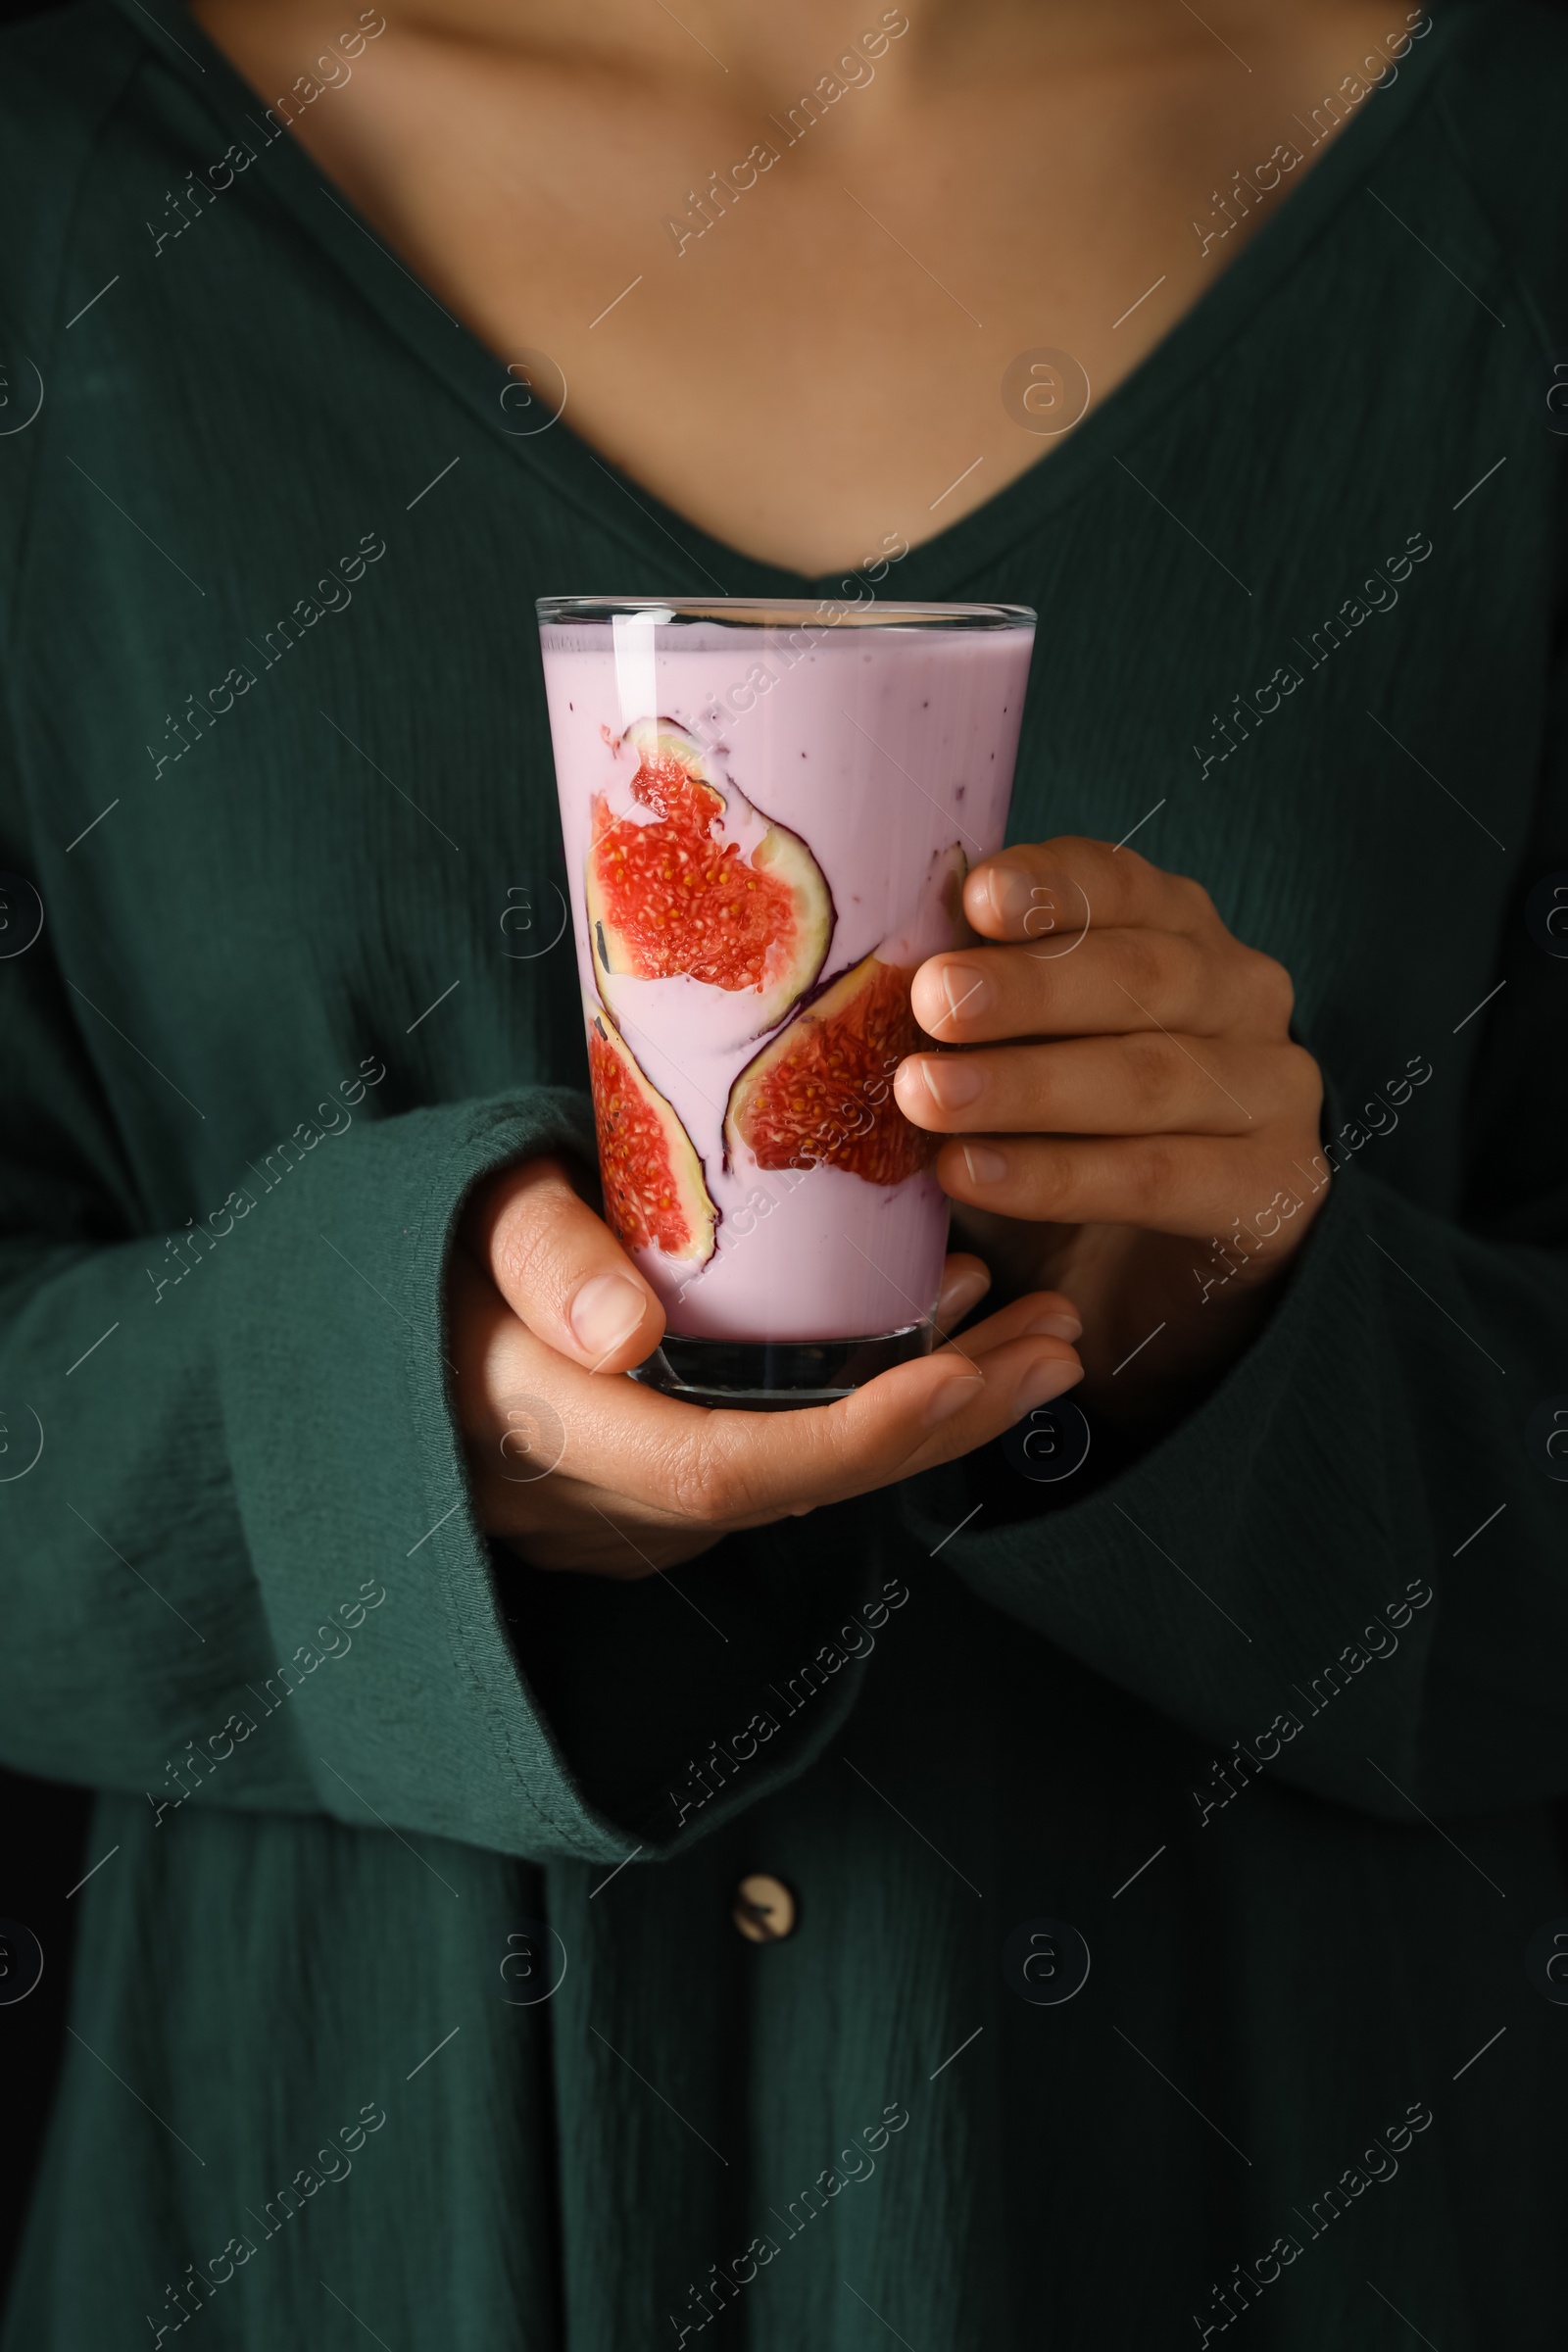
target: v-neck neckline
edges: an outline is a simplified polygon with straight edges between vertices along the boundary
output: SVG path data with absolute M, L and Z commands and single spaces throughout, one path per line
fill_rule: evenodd
M 1371 89 L 1325 154 L 1157 342 L 1066 437 L 977 507 L 909 550 L 900 563 L 900 595 L 924 600 L 947 593 L 1073 500 L 1171 412 L 1243 331 L 1327 227 L 1426 96 L 1476 12 L 1477 0 L 1456 0 L 1402 62 L 1393 87 Z M 279 128 L 254 159 L 269 163 L 264 185 L 421 365 L 525 465 L 602 527 L 618 521 L 644 557 L 669 547 L 694 576 L 676 578 L 670 591 L 827 597 L 861 583 L 847 567 L 811 576 L 754 557 L 704 530 L 593 449 L 568 423 L 569 398 L 555 424 L 525 437 L 507 425 L 502 396 L 515 384 L 505 362 L 460 321 L 370 226 L 296 139 Z M 114 0 L 135 30 L 236 141 L 264 129 L 266 104 L 183 7 L 177 36 L 136 0 Z M 635 530 L 615 506 L 636 509 L 649 531 Z

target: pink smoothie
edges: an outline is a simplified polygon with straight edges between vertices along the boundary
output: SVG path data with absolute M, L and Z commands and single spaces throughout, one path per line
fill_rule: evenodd
M 634 1252 L 679 1336 L 812 1342 L 890 1333 L 922 1323 L 935 1304 L 946 1245 L 948 1204 L 927 1168 L 887 1184 L 838 1164 L 764 1167 L 725 1122 L 732 1087 L 764 1049 L 866 956 L 907 971 L 955 941 L 952 910 L 963 871 L 1003 845 L 1033 634 L 1032 615 L 986 627 L 826 625 L 805 605 L 765 628 L 635 616 L 542 622 L 542 647 L 581 987 L 587 1007 L 604 1007 L 624 1047 L 686 1130 L 716 1216 L 707 1262 L 674 1259 L 653 1244 Z M 630 789 L 654 720 L 685 731 L 725 803 L 711 836 L 746 866 L 773 826 L 799 837 L 826 887 L 810 882 L 824 918 L 807 988 L 792 1005 L 758 985 L 727 987 L 689 975 L 644 977 L 596 958 L 585 878 L 596 819 L 650 821 Z M 900 1119 L 886 1080 L 868 1088 L 862 1126 Z M 902 609 L 877 607 L 880 624 Z

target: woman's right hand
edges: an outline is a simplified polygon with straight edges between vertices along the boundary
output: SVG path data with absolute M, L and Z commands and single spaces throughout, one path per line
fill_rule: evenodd
M 451 1270 L 448 1348 L 457 1368 L 456 1396 L 478 1514 L 485 1530 L 536 1567 L 634 1578 L 681 1564 L 731 1533 L 870 1492 L 970 1451 L 1080 1380 L 1078 1314 L 1059 1293 L 1037 1293 L 1018 1298 L 929 1356 L 896 1367 L 833 1405 L 779 1412 L 709 1409 L 678 1401 L 623 1376 L 658 1347 L 665 1321 L 656 1294 L 555 1158 L 538 1158 L 505 1170 L 481 1186 L 466 1209 Z M 937 1325 L 949 1330 L 983 1297 L 991 1278 L 977 1257 L 948 1258 Z

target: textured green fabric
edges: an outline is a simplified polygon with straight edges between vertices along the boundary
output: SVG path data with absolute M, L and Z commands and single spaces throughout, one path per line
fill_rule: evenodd
M 664 511 L 559 425 L 529 436 L 504 371 L 360 226 L 188 22 L 127 1 L 70 10 L 3 39 L 0 485 L 6 705 L 0 859 L 42 893 L 43 937 L 1 967 L 5 1463 L 43 1454 L 0 1489 L 6 1605 L 0 1730 L 8 1762 L 97 1788 L 65 2078 L 5 2336 L 6 2352 L 126 2352 L 188 2326 L 210 2347 L 575 2352 L 717 2342 L 770 2352 L 1201 2344 L 1537 2351 L 1563 2341 L 1564 2010 L 1532 1986 L 1526 1942 L 1568 1908 L 1550 1810 L 1568 1783 L 1568 1494 L 1530 1451 L 1531 1413 L 1568 1388 L 1563 963 L 1531 936 L 1528 892 L 1568 860 L 1559 638 L 1562 440 L 1548 430 L 1544 357 L 1568 348 L 1562 32 L 1530 13 L 1448 9 L 1230 270 L 1060 452 L 891 570 L 883 594 L 1030 602 L 1042 613 L 1012 830 L 1125 835 L 1208 887 L 1234 929 L 1286 961 L 1336 1102 L 1345 1170 L 1269 1328 L 1190 1418 L 1130 1466 L 1103 1442 L 1061 1487 L 1030 1485 L 996 1450 L 908 1490 L 730 1543 L 674 1578 L 624 1588 L 493 1563 L 469 1513 L 443 1363 L 442 1260 L 467 1186 L 513 1154 L 587 1141 L 575 974 L 550 937 L 563 879 L 531 599 L 547 591 L 805 593 Z M 1012 1931 L 1051 1919 L 1088 1939 L 1090 1978 L 1065 2005 L 1025 2001 L 1002 1962 Z M 736 1880 L 761 1868 L 797 1888 L 797 1935 L 758 1949 L 729 1921 Z M 237 140 L 248 160 L 210 200 L 189 192 Z

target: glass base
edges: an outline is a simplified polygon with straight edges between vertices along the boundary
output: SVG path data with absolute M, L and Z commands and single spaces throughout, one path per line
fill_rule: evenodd
M 707 1406 L 771 1411 L 831 1404 L 894 1366 L 931 1352 L 936 1335 L 929 1319 L 886 1335 L 812 1342 L 758 1342 L 667 1335 L 659 1349 L 632 1373 L 633 1378 L 677 1398 Z

